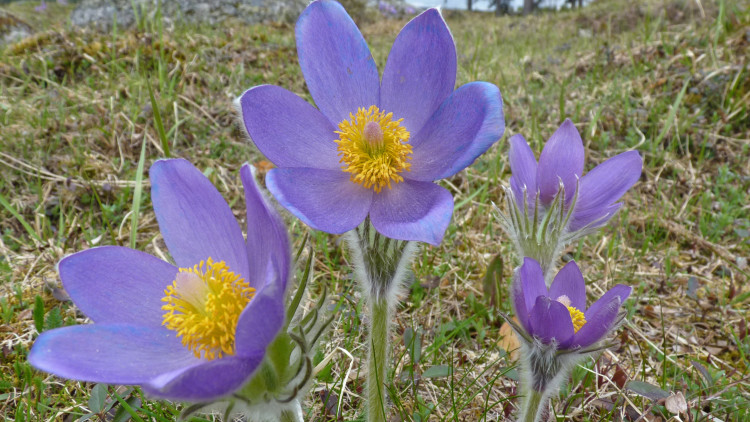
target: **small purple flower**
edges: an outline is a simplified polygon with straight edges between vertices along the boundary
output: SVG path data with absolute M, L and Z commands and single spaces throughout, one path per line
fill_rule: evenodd
M 631 293 L 631 287 L 619 284 L 608 291 L 587 309 L 584 277 L 573 260 L 566 265 L 557 273 L 548 291 L 540 264 L 532 258 L 524 258 L 524 262 L 513 280 L 513 299 L 516 315 L 527 334 L 545 344 L 555 344 L 558 350 L 584 348 L 601 340 L 614 327 L 621 305 Z
M 578 190 L 568 230 L 572 232 L 582 229 L 602 226 L 616 213 L 623 204 L 617 202 L 639 178 L 642 170 L 642 159 L 637 151 L 624 152 L 603 162 L 583 176 L 584 160 L 584 147 L 579 133 L 571 120 L 567 119 L 545 144 L 537 164 L 534 154 L 522 135 L 514 135 L 510 140 L 509 158 L 512 172 L 511 187 L 519 209 L 524 212 L 524 189 L 527 201 L 529 213 L 533 213 L 537 193 L 541 207 L 546 208 L 552 204 L 562 183 L 564 187 L 565 203 L 570 206 Z
M 42 0 L 40 5 L 39 5 L 34 8 L 36 10 L 34 11 L 40 12 L 45 11 L 47 8 L 46 2 L 43 0 Z
M 267 203 L 255 184 L 249 165 L 244 165 L 240 172 L 245 191 L 247 211 L 247 242 L 230 208 L 210 181 L 193 165 L 182 159 L 156 161 L 150 169 L 154 210 L 165 242 L 176 265 L 139 251 L 123 247 L 105 246 L 79 252 L 62 259 L 58 267 L 64 288 L 81 311 L 92 320 L 93 324 L 64 327 L 40 334 L 30 353 L 29 361 L 34 367 L 65 378 L 113 384 L 136 384 L 155 397 L 186 401 L 201 402 L 226 396 L 241 387 L 264 359 L 267 347 L 284 326 L 284 299 L 290 262 L 288 239 L 280 218 Z
M 453 175 L 469 165 L 503 135 L 504 127 L 501 96 L 497 87 L 487 82 L 471 82 L 455 90 L 457 58 L 453 37 L 438 10 L 430 9 L 408 22 L 394 42 L 381 79 L 368 46 L 358 28 L 340 4 L 333 1 L 313 1 L 303 12 L 296 25 L 296 40 L 300 66 L 317 109 L 293 93 L 277 86 L 263 85 L 248 89 L 238 100 L 246 130 L 259 150 L 279 168 L 269 171 L 266 180 L 268 188 L 282 205 L 308 225 L 318 230 L 338 234 L 352 230 L 368 217 L 377 231 L 390 238 L 440 244 L 454 210 L 452 194 L 433 182 Z

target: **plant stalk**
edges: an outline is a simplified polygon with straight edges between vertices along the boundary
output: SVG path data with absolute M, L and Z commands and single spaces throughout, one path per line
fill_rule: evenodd
M 281 413 L 280 422 L 303 422 L 303 419 L 301 405 L 299 401 L 295 400 L 295 405 L 294 409 L 290 409 L 286 410 Z
M 522 416 L 521 422 L 535 422 L 540 421 L 539 417 L 543 414 L 544 406 L 546 406 L 546 400 L 543 401 L 544 393 L 533 389 L 530 389 L 524 400 Z
M 387 373 L 386 368 L 388 341 L 387 341 L 389 325 L 389 307 L 386 299 L 382 297 L 371 301 L 370 306 L 371 314 L 369 331 L 370 335 L 370 346 L 368 358 L 368 383 L 367 422 L 386 422 L 386 401 L 385 386 Z

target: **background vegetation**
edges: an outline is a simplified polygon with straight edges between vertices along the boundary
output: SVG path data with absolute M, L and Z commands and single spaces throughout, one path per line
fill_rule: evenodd
M 441 247 L 424 247 L 394 325 L 391 394 L 395 404 L 392 420 L 494 421 L 510 417 L 517 404 L 513 344 L 496 311 L 510 311 L 507 286 L 514 266 L 511 247 L 492 214 L 491 202 L 502 204 L 502 185 L 508 178 L 507 138 L 522 132 L 537 152 L 565 117 L 572 118 L 584 137 L 588 169 L 623 150 L 638 149 L 645 159 L 642 179 L 626 196 L 623 211 L 601 232 L 568 249 L 564 259 L 577 259 L 589 283 L 590 301 L 618 282 L 633 286 L 627 321 L 618 334 L 621 345 L 575 369 L 572 381 L 552 404 L 558 420 L 587 421 L 643 420 L 750 421 L 748 308 L 750 304 L 747 261 L 750 251 L 750 68 L 750 13 L 747 1 L 667 0 L 600 0 L 583 9 L 525 17 L 445 12 L 459 50 L 459 84 L 482 79 L 499 85 L 505 101 L 506 136 L 470 168 L 442 183 L 455 194 L 454 220 Z M 40 331 L 86 322 L 63 292 L 54 266 L 65 254 L 100 245 L 129 245 L 164 258 L 165 250 L 150 204 L 147 174 L 143 175 L 143 198 L 134 204 L 139 158 L 144 151 L 145 168 L 168 153 L 191 160 L 219 187 L 241 220 L 244 215 L 238 168 L 247 160 L 266 172 L 271 167 L 244 137 L 231 101 L 247 88 L 264 82 L 281 85 L 310 99 L 298 66 L 292 25 L 163 26 L 158 19 L 141 19 L 136 28 L 100 33 L 67 26 L 69 7 L 50 2 L 46 13 L 33 12 L 34 3 L 13 3 L 4 7 L 37 29 L 35 35 L 0 49 L 0 413 L 9 422 L 90 419 L 172 421 L 181 406 L 151 401 L 137 389 L 66 381 L 35 371 L 25 362 L 28 351 Z M 310 420 L 358 420 L 364 379 L 359 359 L 364 356 L 363 304 L 337 237 L 311 232 L 317 259 L 313 297 L 326 283 L 340 308 L 318 360 L 315 392 L 304 405 Z M 407 19 L 388 19 L 362 9 L 355 14 L 381 70 L 392 41 Z M 286 215 L 296 245 L 309 229 Z M 162 121 L 168 144 L 160 144 L 156 119 Z M 673 407 L 679 397 L 682 393 L 688 406 Z M 488 287 L 495 278 L 501 282 L 497 293 Z M 154 91 L 156 108 L 151 105 L 149 87 Z

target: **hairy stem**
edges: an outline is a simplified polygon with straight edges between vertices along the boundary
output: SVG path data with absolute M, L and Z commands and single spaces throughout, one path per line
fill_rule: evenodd
M 523 422 L 534 422 L 541 421 L 541 416 L 544 412 L 544 408 L 546 405 L 546 399 L 544 399 L 544 393 L 530 388 L 529 391 L 525 397 L 522 407 L 522 412 L 521 417 L 519 420 Z
M 386 396 L 385 392 L 387 351 L 388 345 L 387 341 L 389 324 L 389 308 L 386 299 L 382 298 L 372 300 L 370 304 L 371 315 L 369 331 L 370 335 L 370 346 L 368 358 L 368 403 L 367 401 L 368 422 L 386 422 Z
M 303 422 L 303 417 L 302 412 L 301 405 L 299 401 L 295 400 L 294 403 L 294 408 L 283 411 L 280 417 L 280 422 Z

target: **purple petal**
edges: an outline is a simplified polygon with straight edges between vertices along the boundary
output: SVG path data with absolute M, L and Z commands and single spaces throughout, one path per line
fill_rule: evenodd
M 575 335 L 571 347 L 586 347 L 598 341 L 608 333 L 616 317 L 622 302 L 619 296 L 615 296 L 610 298 L 607 302 L 602 303 L 597 307 L 596 312 L 591 313 L 587 312 L 586 318 L 586 322 Z M 601 300 L 596 303 L 600 303 Z
M 585 175 L 580 182 L 579 195 L 571 222 L 571 230 L 576 230 L 602 218 L 596 225 L 604 225 L 608 219 L 602 217 L 614 215 L 619 206 L 613 209 L 613 204 L 623 196 L 638 180 L 641 174 L 643 161 L 637 151 L 628 151 L 611 158 L 596 167 Z
M 60 328 L 43 333 L 37 339 L 29 355 L 29 362 L 36 368 L 66 378 L 83 381 L 117 384 L 141 384 L 159 375 L 198 363 L 192 352 L 183 346 L 173 332 L 164 329 L 122 324 L 90 324 Z
M 305 223 L 315 229 L 334 234 L 341 234 L 354 228 L 364 220 L 370 209 L 373 191 L 351 181 L 349 174 L 342 171 L 334 171 L 304 168 L 291 168 L 289 169 L 273 169 L 266 175 L 266 183 L 267 187 L 281 205 Z
M 536 182 L 537 163 L 534 154 L 526 141 L 522 135 L 516 133 L 510 140 L 509 158 L 512 175 L 510 179 L 510 184 L 514 194 L 517 205 L 522 210 L 524 209 L 523 200 L 525 187 L 527 194 L 527 202 L 529 202 L 529 209 L 533 210 L 537 187 Z
M 267 347 L 279 333 L 285 322 L 284 293 L 280 280 L 274 280 L 256 294 L 242 313 L 238 322 L 235 334 L 235 352 L 237 356 L 243 357 L 252 356 L 265 351 Z
M 537 298 L 540 296 L 548 296 L 548 292 L 544 278 L 544 274 L 540 265 L 537 261 L 531 258 L 525 257 L 522 265 L 519 271 L 519 275 L 525 301 L 526 309 L 530 311 L 536 302 Z
M 565 199 L 571 199 L 575 191 L 577 180 L 583 175 L 584 155 L 584 148 L 579 132 L 570 120 L 566 119 L 560 127 L 551 137 L 545 145 L 539 159 L 536 179 L 542 203 L 550 204 L 558 191 L 561 178 L 565 188 Z
M 125 323 L 161 327 L 164 313 L 161 300 L 165 289 L 175 278 L 178 271 L 177 267 L 146 253 L 123 247 L 111 246 L 104 246 L 79 252 L 63 258 L 57 266 L 64 288 L 78 308 L 87 316 L 97 323 Z
M 632 290 L 632 287 L 621 284 L 618 284 L 609 290 L 588 308 L 585 312 L 586 321 L 594 317 L 601 309 L 603 307 L 615 297 L 619 297 L 620 303 L 623 303 L 629 296 Z
M 143 385 L 143 390 L 150 395 L 166 399 L 182 401 L 200 402 L 214 400 L 230 394 L 244 385 L 263 360 L 264 354 L 258 354 L 253 356 L 243 357 L 230 356 L 210 361 L 204 361 L 200 364 L 165 374 Z
M 295 34 L 300 65 L 310 92 L 317 106 L 335 127 L 360 107 L 368 108 L 373 105 L 379 105 L 379 95 L 380 83 L 378 71 L 367 44 L 356 25 L 339 3 L 331 1 L 317 1 L 310 4 L 302 13 L 297 22 Z
M 231 271 L 246 276 L 248 267 L 245 240 L 239 225 L 231 210 L 214 185 L 195 167 L 187 161 L 182 159 L 157 160 L 151 167 L 150 174 L 152 185 L 151 197 L 154 209 L 164 240 L 178 267 L 191 267 L 210 257 L 215 261 L 225 261 Z
M 528 332 L 530 332 L 531 328 L 529 324 L 529 312 L 531 308 L 527 308 L 522 278 L 520 274 L 520 266 L 514 273 L 512 284 L 512 290 L 513 302 L 515 314 L 523 327 Z
M 451 218 L 453 210 L 453 199 L 451 194 L 445 189 L 431 182 L 419 182 L 406 179 L 402 182 L 394 185 L 391 189 L 385 188 L 379 193 L 374 195 L 370 216 L 372 224 L 378 232 L 393 239 L 419 241 L 425 242 L 436 246 L 440 244 Z
M 417 133 L 433 113 L 452 92 L 455 85 L 457 62 L 455 42 L 443 18 L 437 9 L 429 9 L 406 24 L 397 37 L 389 54 L 383 75 L 381 87 L 381 105 L 385 111 L 392 112 L 395 119 L 403 118 L 403 126 L 412 133 Z
M 245 128 L 258 149 L 272 162 L 278 167 L 306 167 L 330 169 L 340 169 L 336 140 L 335 128 L 321 112 L 293 93 L 280 87 L 269 85 L 263 85 L 249 89 L 238 99 Z
M 431 181 L 451 176 L 469 165 L 503 135 L 505 127 L 500 92 L 495 85 L 484 82 L 473 82 L 462 86 L 443 102 L 418 133 L 412 138 L 413 156 L 409 178 L 414 180 Z
M 560 296 L 566 296 L 570 301 L 570 305 L 583 312 L 586 308 L 586 301 L 585 282 L 582 274 L 579 268 L 574 261 L 570 261 L 556 275 L 550 287 L 549 297 L 557 301 Z
M 257 186 L 250 166 L 246 164 L 241 167 L 240 173 L 245 192 L 247 220 L 247 248 L 249 269 L 248 278 L 251 285 L 257 289 L 262 288 L 272 275 L 274 279 L 278 279 L 281 292 L 285 290 L 289 274 L 290 260 L 290 247 L 286 229 L 280 217 L 268 202 Z
M 545 343 L 550 343 L 554 338 L 557 342 L 559 348 L 566 348 L 570 343 L 573 338 L 574 332 L 574 328 L 570 314 L 567 308 L 562 304 L 546 296 L 539 296 L 536 300 L 535 304 L 530 313 L 529 322 L 531 329 L 530 333 Z

